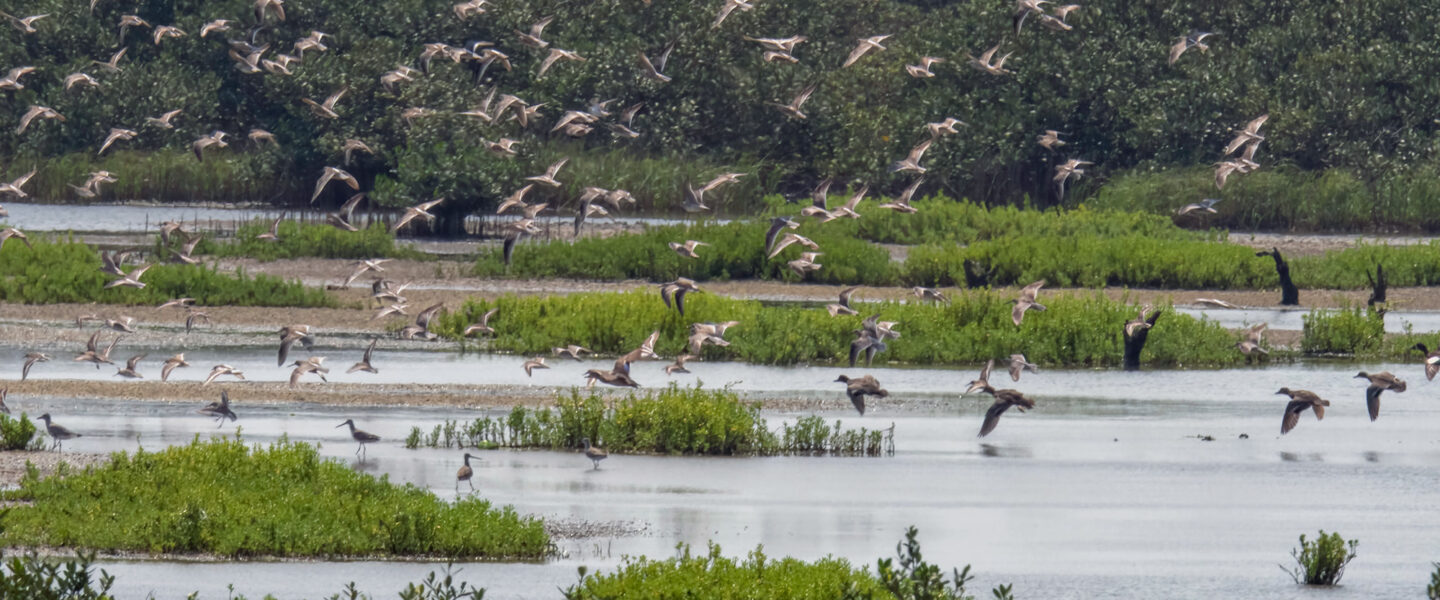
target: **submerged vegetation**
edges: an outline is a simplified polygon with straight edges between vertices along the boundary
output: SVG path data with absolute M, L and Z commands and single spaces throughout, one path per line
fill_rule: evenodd
M 101 260 L 93 248 L 77 242 L 33 239 L 31 248 L 11 240 L 0 253 L 0 301 L 31 304 L 68 303 L 142 304 L 156 305 L 175 297 L 192 297 L 201 305 L 268 306 L 291 306 L 302 307 L 333 306 L 337 303 L 322 290 L 307 288 L 297 281 L 287 281 L 268 275 L 249 276 L 242 271 L 232 276 L 200 265 L 152 265 L 140 279 L 147 286 L 142 289 L 126 287 L 105 288 L 106 283 L 114 278 L 100 272 Z
M 1356 556 L 1355 550 L 1358 545 L 1358 540 L 1344 540 L 1337 531 L 1327 534 L 1322 529 L 1312 542 L 1303 533 L 1299 539 L 1300 547 L 1292 550 L 1292 556 L 1296 562 L 1296 566 L 1286 570 L 1298 584 L 1326 586 L 1333 586 L 1338 584 L 1343 576 L 1345 568 Z
M 380 222 L 372 222 L 369 227 L 355 232 L 342 231 L 330 225 L 297 223 L 291 220 L 282 220 L 278 226 L 278 241 L 267 241 L 256 236 L 270 232 L 271 220 L 257 220 L 239 227 L 232 239 L 218 242 L 205 239 L 196 245 L 195 254 L 219 257 L 243 257 L 266 261 L 307 257 L 350 259 L 394 258 L 421 259 L 429 257 L 425 253 L 395 244 L 395 239 Z M 171 243 L 178 245 L 178 240 Z
M 339 462 L 321 458 L 315 446 L 283 440 L 266 446 L 249 447 L 239 439 L 198 440 L 156 452 L 115 453 L 108 464 L 43 479 L 32 467 L 16 491 L 6 493 L 7 498 L 26 502 L 5 516 L 4 543 L 13 546 L 51 546 L 158 553 L 208 553 L 222 556 L 345 557 L 367 556 L 537 559 L 549 553 L 550 544 L 541 522 L 472 496 L 448 504 L 427 490 L 360 473 Z
M 974 364 L 1020 352 L 1042 364 L 1074 366 L 1119 366 L 1123 355 L 1121 329 L 1138 311 L 1138 307 L 1096 294 L 1048 294 L 1041 300 L 1050 310 L 1029 315 L 1018 328 L 1011 322 L 1012 296 L 991 291 L 963 291 L 951 294 L 951 303 L 938 305 L 890 302 L 863 302 L 863 288 L 854 298 L 859 315 L 831 317 L 824 308 L 792 304 L 774 306 L 702 293 L 686 296 L 685 317 L 666 307 L 657 293 L 650 291 L 572 294 L 564 296 L 503 296 L 494 300 L 472 300 L 442 318 L 435 331 L 453 339 L 491 307 L 500 309 L 492 324 L 497 335 L 488 341 L 489 349 L 520 353 L 549 353 L 551 348 L 575 343 L 602 354 L 620 354 L 636 348 L 654 330 L 661 332 L 655 351 L 672 356 L 686 345 L 692 323 L 740 321 L 725 334 L 729 347 L 705 346 L 701 358 L 732 360 L 766 364 L 837 363 L 848 359 L 850 342 L 863 319 L 874 314 L 897 323 L 902 336 L 876 357 L 878 363 L 939 364 Z M 1216 323 L 1177 314 L 1166 314 L 1153 329 L 1143 357 L 1146 364 L 1158 366 L 1234 365 L 1242 358 L 1233 350 L 1234 336 Z
M 596 394 L 581 395 L 574 391 L 557 399 L 555 407 L 531 409 L 518 405 L 504 418 L 483 417 L 466 424 L 448 420 L 428 434 L 417 427 L 412 429 L 406 447 L 542 448 L 559 450 L 580 448 L 582 439 L 588 438 L 612 452 L 631 453 L 732 455 L 828 454 L 866 456 L 893 455 L 893 427 L 883 430 L 843 429 L 837 420 L 833 429 L 819 417 L 801 417 L 795 425 L 783 424 L 778 433 L 771 431 L 757 404 L 742 401 L 737 394 L 727 389 L 683 388 L 673 384 L 656 392 L 633 393 L 624 399 L 608 403 Z

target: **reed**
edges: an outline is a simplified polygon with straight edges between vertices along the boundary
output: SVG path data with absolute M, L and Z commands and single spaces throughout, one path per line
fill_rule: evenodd
M 8 514 L 2 539 L 7 545 L 48 546 L 161 553 L 206 553 L 224 556 L 346 557 L 371 556 L 538 559 L 547 555 L 551 545 L 540 521 L 470 496 L 447 504 L 425 489 L 358 472 L 335 460 L 322 458 L 315 446 L 283 440 L 267 445 L 250 447 L 238 439 L 199 440 L 155 452 L 115 453 L 108 464 L 42 479 L 32 467 L 16 491 L 7 492 L 8 499 L 25 501 Z
M 973 364 L 1019 352 L 1043 364 L 1075 366 L 1119 366 L 1122 356 L 1121 328 L 1139 309 L 1128 302 L 1112 301 L 1099 294 L 1041 294 L 1048 311 L 1028 314 L 1020 328 L 1011 323 L 1012 295 L 982 290 L 952 292 L 950 305 L 863 301 L 863 289 L 854 298 L 859 315 L 832 317 L 821 307 L 789 303 L 774 306 L 702 293 L 686 297 L 686 316 L 665 308 L 657 292 L 584 293 L 561 296 L 503 296 L 494 300 L 469 300 L 460 309 L 441 318 L 435 331 L 453 339 L 491 307 L 500 309 L 491 322 L 497 335 L 485 343 L 489 349 L 517 353 L 548 353 L 551 348 L 576 343 L 603 354 L 617 355 L 635 349 L 653 330 L 661 334 L 655 350 L 664 355 L 676 355 L 685 348 L 692 323 L 739 321 L 726 335 L 730 347 L 705 346 L 702 353 L 704 360 L 737 360 L 761 364 L 836 363 L 847 360 L 850 343 L 863 318 L 876 314 L 886 321 L 896 321 L 903 337 L 890 343 L 889 349 L 876 357 L 883 363 L 922 364 Z M 1144 361 L 1155 366 L 1222 366 L 1238 363 L 1233 336 L 1216 323 L 1171 313 L 1160 320 L 1149 336 Z

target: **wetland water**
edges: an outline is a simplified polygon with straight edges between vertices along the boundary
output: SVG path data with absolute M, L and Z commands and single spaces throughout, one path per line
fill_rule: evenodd
M 1013 385 L 1040 404 L 1032 413 L 1008 413 L 995 433 L 982 441 L 975 438 L 986 400 L 953 398 L 973 370 L 870 369 L 898 399 L 913 395 L 947 400 L 932 411 L 890 410 L 883 399 L 862 419 L 849 410 L 825 413 L 852 426 L 896 426 L 896 456 L 889 458 L 705 458 L 614 456 L 596 472 L 577 452 L 485 451 L 476 465 L 476 487 L 488 499 L 545 517 L 645 524 L 640 535 L 557 540 L 564 557 L 540 565 L 468 564 L 461 575 L 502 598 L 556 598 L 555 586 L 574 582 L 576 566 L 610 567 L 624 555 L 670 556 L 677 541 L 702 549 L 712 539 L 734 556 L 763 543 L 767 555 L 814 558 L 831 553 L 865 565 L 892 553 L 906 525 L 918 525 L 927 559 L 944 566 L 973 563 L 981 586 L 1013 581 L 1024 598 L 1154 598 L 1187 596 L 1265 598 L 1413 598 L 1423 590 L 1431 561 L 1440 558 L 1440 520 L 1433 518 L 1440 478 L 1440 404 L 1416 365 L 1319 364 L 1219 371 L 1043 371 Z M 446 418 L 473 419 L 481 410 L 245 405 L 243 386 L 232 386 L 245 437 L 259 443 L 279 437 L 321 442 L 325 453 L 368 471 L 452 496 L 459 451 L 405 450 L 401 443 L 410 426 L 430 427 Z M 107 561 L 123 596 L 179 597 L 197 589 L 213 598 L 230 582 L 248 596 L 274 592 L 284 598 L 321 597 L 352 580 L 376 594 L 389 594 L 440 565 L 372 562 L 207 564 Z M 86 436 L 66 444 L 67 451 L 105 451 L 183 443 L 216 430 L 190 406 L 20 397 L 11 394 L 11 407 L 33 413 L 45 410 Z M 1323 527 L 1360 540 L 1359 555 L 1338 590 L 1311 590 L 1293 585 L 1274 565 L 1288 561 L 1297 536 Z M 823 397 L 842 407 L 835 367 L 788 369 L 701 363 L 706 380 Z M 1307 414 L 1288 436 L 1277 435 L 1284 397 L 1272 394 L 1280 385 L 1308 388 L 1335 402 L 1322 423 Z M 1391 370 L 1410 380 L 1409 392 L 1385 396 L 1380 420 L 1367 420 L 1361 382 L 1350 378 L 1358 368 Z M 454 357 L 453 362 L 483 382 L 523 375 L 515 357 Z M 353 441 L 335 424 L 348 417 L 385 439 L 371 446 L 365 464 L 355 462 Z M 444 364 L 446 355 L 395 353 L 389 371 L 427 382 L 422 359 Z M 563 363 L 557 378 L 570 382 L 588 365 Z M 795 414 L 767 413 L 773 427 Z M 637 378 L 663 363 L 644 363 Z

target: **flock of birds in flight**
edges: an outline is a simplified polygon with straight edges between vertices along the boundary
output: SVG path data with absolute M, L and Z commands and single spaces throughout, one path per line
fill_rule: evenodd
M 246 74 L 290 75 L 308 52 L 326 52 L 328 34 L 316 30 L 293 43 L 293 54 L 271 53 L 271 44 L 254 45 L 255 34 L 270 19 L 285 20 L 283 0 L 254 0 L 255 24 L 248 39 L 227 39 L 235 68 Z M 504 260 L 508 266 L 516 241 L 540 232 L 535 219 L 550 203 L 524 201 L 535 188 L 563 188 L 560 172 L 569 159 L 561 158 L 498 205 L 497 215 L 516 210 L 522 217 L 504 225 Z M 512 69 L 510 56 L 487 41 L 459 47 L 444 43 L 426 44 L 419 58 L 421 70 L 403 64 L 379 77 L 389 91 L 428 72 L 434 58 Z M 639 137 L 633 123 L 644 103 L 628 106 L 613 121 L 609 100 L 564 113 L 549 132 L 582 138 L 601 124 L 623 139 Z M 928 135 L 888 170 L 917 175 L 899 196 L 879 207 L 903 213 L 917 212 L 910 201 L 924 180 L 923 156 L 933 144 L 967 124 L 949 116 L 924 127 Z M 785 264 L 801 278 L 821 268 L 819 244 L 794 232 L 799 222 L 778 216 L 771 220 L 763 249 L 771 260 L 793 245 L 807 249 Z M 1257 170 L 1256 151 L 1265 138 L 1259 131 L 1270 115 L 1261 115 L 1240 128 L 1216 164 L 1215 185 L 1222 190 L 1229 176 Z M 492 88 L 481 106 L 458 114 L 494 123 L 507 116 L 524 128 L 541 117 L 541 106 Z M 358 179 L 341 167 L 326 166 L 315 184 L 312 205 L 336 182 L 356 192 L 327 220 L 337 228 L 355 232 L 353 212 L 364 197 Z M 1014 389 L 995 389 L 989 382 L 992 360 L 967 390 L 994 396 L 979 433 L 989 435 L 1009 408 L 1025 411 L 1036 403 Z M 862 184 L 842 206 L 829 206 L 830 178 L 818 184 L 800 215 L 823 223 L 842 218 L 860 219 L 858 208 L 870 189 Z M 1028 19 L 1056 32 L 1070 31 L 1069 15 L 1082 7 L 1072 4 L 1045 9 L 1048 0 L 1017 0 L 1013 21 L 1017 36 Z M 618 358 L 610 370 L 590 369 L 584 375 L 590 383 L 638 388 L 629 368 L 634 361 L 659 358 L 654 349 L 658 330 L 636 349 Z M 606 215 L 636 201 L 628 191 L 583 187 L 573 225 L 577 237 L 586 218 Z M 900 335 L 894 322 L 882 322 L 876 314 L 864 320 L 850 348 L 850 366 L 863 354 L 867 363 Z M 723 335 L 733 322 L 693 324 L 686 351 L 664 369 L 667 374 L 684 373 L 706 344 L 729 345 Z M 135 15 L 124 15 L 118 25 L 121 48 L 97 66 L 109 72 L 121 71 L 127 31 L 150 27 L 154 45 L 189 33 L 173 25 L 154 25 Z M 579 53 L 552 46 L 542 35 L 552 16 L 515 35 L 519 45 L 547 52 L 538 69 L 537 78 L 566 61 L 585 61 Z M 764 62 L 798 63 L 795 51 L 806 36 L 743 38 L 761 47 Z M 103 271 L 114 277 L 105 287 L 145 287 L 140 280 L 149 264 L 124 272 L 127 253 L 102 253 Z M 371 296 L 383 304 L 375 318 L 408 314 L 402 286 L 375 276 Z M 681 206 L 689 213 L 708 212 L 704 194 L 740 180 L 744 173 L 725 173 L 700 186 L 686 185 Z M 1310 408 L 1321 418 L 1328 403 L 1309 391 L 1280 389 L 1293 399 L 1286 408 L 1282 433 L 1294 428 L 1298 414 Z M 870 374 L 856 378 L 838 377 L 856 409 L 864 415 L 866 396 L 884 398 L 889 394 Z M 1000 54 L 1003 42 L 967 59 L 973 68 L 996 77 L 1013 74 L 1004 65 L 1014 52 Z M 1405 383 L 1389 373 L 1358 374 L 1370 382 L 1366 397 L 1372 420 L 1378 415 L 1379 393 L 1385 390 L 1404 391 Z M 684 315 L 684 295 L 699 291 L 698 283 L 684 277 L 660 285 L 661 300 Z M 177 231 L 187 239 L 171 252 L 175 261 L 194 264 L 200 261 L 191 255 L 200 237 L 187 234 L 177 222 L 166 222 L 160 230 L 165 245 Z M 349 89 L 340 88 L 321 100 L 300 98 L 317 119 L 341 119 L 341 102 Z M 443 303 L 423 309 L 399 334 L 403 339 L 437 339 L 430 328 Z M 672 79 L 664 73 L 674 42 L 652 57 L 640 51 L 641 76 L 663 84 Z M 1080 179 L 1090 161 L 1070 157 L 1056 165 L 1052 181 L 1060 198 L 1068 182 Z M 850 67 L 871 53 L 885 51 L 891 34 L 861 37 L 840 68 Z M 279 366 L 294 343 L 312 347 L 313 335 L 307 324 L 280 328 Z M 1208 51 L 1206 31 L 1183 34 L 1169 49 L 1168 63 L 1173 66 L 1187 50 Z M 1017 327 L 1028 310 L 1046 310 L 1036 299 L 1044 280 L 1023 288 L 1015 300 L 1012 318 Z M 820 84 L 811 82 L 786 103 L 773 102 L 774 109 L 797 121 L 808 118 L 802 108 Z M 119 335 L 102 348 L 98 330 L 75 360 L 108 365 Z M 416 219 L 435 220 L 432 210 L 445 201 L 437 198 L 406 209 L 389 228 L 393 234 Z M 103 184 L 117 183 L 117 174 L 97 170 L 71 189 L 82 198 L 97 198 Z M 22 116 L 14 134 L 21 135 L 38 121 L 66 121 L 59 110 L 33 104 Z M 228 147 L 230 134 L 217 129 L 194 140 L 190 148 L 201 162 L 207 151 Z M 38 68 L 21 65 L 0 78 L 0 92 L 21 90 Z M 323 356 L 292 362 L 291 387 L 309 373 L 325 379 Z M 141 135 L 137 128 L 113 127 L 100 143 L 97 155 Z M 187 311 L 186 331 L 210 318 L 186 297 L 160 305 Z M 904 70 L 913 78 L 931 78 L 943 58 L 926 56 Z M 455 17 L 464 20 L 487 13 L 487 0 L 471 0 L 453 6 Z M 840 292 L 839 301 L 824 307 L 833 316 L 859 314 L 850 302 L 857 285 Z M 0 184 L 0 197 L 27 198 L 24 188 L 35 174 L 34 170 L 13 181 Z M 225 391 L 220 400 L 200 410 L 222 422 L 236 419 Z M 717 29 L 733 13 L 754 8 L 743 0 L 725 0 L 710 29 Z M 1259 345 L 1263 323 L 1247 332 L 1236 348 L 1246 354 L 1267 352 Z M 65 89 L 101 87 L 103 81 L 78 71 L 64 76 Z M 520 140 L 505 138 L 479 142 L 495 154 L 514 157 Z M 46 14 L 19 17 L 0 12 L 24 34 L 34 34 Z M 356 153 L 375 154 L 362 139 L 346 139 L 339 150 L 347 167 Z M 173 129 L 183 107 L 146 119 L 146 125 L 159 130 Z M 199 37 L 228 32 L 240 24 L 234 19 L 215 19 L 200 28 Z M 668 244 L 680 257 L 696 259 L 705 241 L 685 240 Z M 1036 143 L 1054 153 L 1067 144 L 1059 130 L 1046 130 Z M 344 287 L 368 272 L 383 273 L 383 259 L 360 261 Z M 1018 353 L 1010 357 L 1011 379 L 1038 368 Z M 245 136 L 253 145 L 280 144 L 273 134 L 256 126 Z M 1216 198 L 1178 208 L 1177 214 L 1215 213 Z M 494 308 L 463 332 L 465 336 L 495 332 L 489 325 Z M 346 372 L 377 372 L 370 362 L 377 343 L 373 340 L 361 360 Z M 105 329 L 130 333 L 132 319 L 77 318 L 102 321 Z M 138 379 L 141 354 L 130 357 L 115 375 Z M 574 345 L 552 349 L 553 356 L 578 360 L 590 350 Z M 49 414 L 41 416 L 56 443 L 77 435 L 52 423 Z M 190 366 L 181 353 L 166 360 L 161 369 L 162 382 L 174 369 Z M 922 301 L 949 302 L 940 290 L 918 287 L 912 291 Z M 241 370 L 216 364 L 204 384 L 226 375 L 244 379 Z M 346 421 L 361 451 L 377 438 Z M 438 113 L 432 109 L 412 106 L 401 111 L 406 122 Z M 22 381 L 35 363 L 51 360 L 47 354 L 30 352 L 22 369 Z M 551 368 L 542 356 L 524 362 L 525 373 Z M 30 244 L 22 232 L 9 227 L 0 232 L 0 248 L 11 236 Z M 597 466 L 606 454 L 586 441 L 586 452 Z M 1433 378 L 1440 352 L 1427 353 L 1427 377 Z M 279 218 L 259 239 L 279 241 Z M 1141 317 L 1125 324 L 1126 333 L 1151 325 Z M 456 481 L 469 480 L 469 455 Z

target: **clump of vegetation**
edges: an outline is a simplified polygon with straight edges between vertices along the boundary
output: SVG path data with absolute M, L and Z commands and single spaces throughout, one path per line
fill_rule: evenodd
M 1300 548 L 1292 549 L 1292 556 L 1298 565 L 1287 570 L 1298 584 L 1325 586 L 1333 586 L 1338 584 L 1343 576 L 1345 568 L 1356 556 L 1355 550 L 1359 540 L 1344 540 L 1338 532 L 1327 534 L 1321 529 L 1315 540 L 1309 541 L 1303 533 L 1299 538 Z
M 495 248 L 481 253 L 474 271 L 477 276 L 553 277 L 606 280 L 637 279 L 669 281 L 682 276 L 701 281 L 712 280 L 767 279 L 796 281 L 800 278 L 785 265 L 807 249 L 796 243 L 773 259 L 767 258 L 765 239 L 767 224 L 737 221 L 725 224 L 676 225 L 651 228 L 642 233 L 543 243 L 521 243 L 515 247 L 510 269 L 505 268 L 501 249 Z M 824 254 L 818 261 L 823 267 L 808 276 L 807 281 L 822 283 L 864 283 L 868 285 L 889 285 L 895 283 L 897 272 L 887 251 L 843 233 L 830 231 L 825 227 L 811 223 L 797 231 L 816 242 Z M 667 245 L 692 239 L 711 244 L 697 249 L 698 259 L 682 258 Z
M 794 426 L 785 423 L 778 435 L 769 429 L 757 403 L 746 403 L 729 389 L 707 390 L 701 387 L 685 388 L 672 384 L 658 391 L 635 394 L 609 404 L 597 394 L 582 395 L 575 391 L 558 399 L 554 407 L 534 409 L 517 406 L 504 418 L 483 417 L 466 424 L 450 421 L 436 427 L 427 435 L 417 427 L 411 431 L 406 444 L 408 448 L 429 447 L 526 448 L 571 449 L 579 447 L 583 438 L 594 440 L 611 452 L 632 453 L 729 455 L 830 454 L 860 456 L 893 455 L 893 427 L 883 430 L 858 429 L 844 430 L 838 420 L 832 430 L 818 417 L 804 417 Z
M 101 261 L 97 253 L 89 246 L 69 240 L 59 241 L 32 239 L 33 248 L 10 241 L 0 253 L 0 301 L 33 304 L 67 303 L 145 304 L 154 305 L 176 297 L 192 297 L 201 305 L 272 306 L 318 307 L 338 305 L 322 290 L 307 288 L 298 281 L 288 281 L 265 275 L 249 276 L 242 271 L 232 276 L 200 265 L 154 265 L 140 278 L 147 286 L 142 289 L 126 287 L 104 288 L 113 277 L 100 272 Z
M 918 538 L 918 530 L 912 526 L 906 529 L 905 539 L 897 545 L 897 559 L 882 558 L 877 562 L 876 573 L 879 580 L 896 600 L 974 600 L 966 592 L 966 585 L 974 578 L 970 574 L 970 564 L 961 569 L 952 569 L 951 577 L 947 580 L 940 566 L 924 562 Z M 1003 585 L 991 591 L 995 600 L 1011 600 L 1010 585 Z
M 0 564 L 0 600 L 115 600 L 109 593 L 115 578 L 103 570 L 96 573 L 93 567 L 94 555 L 76 551 L 75 558 L 68 560 L 55 560 L 39 556 L 33 553 L 11 557 Z
M 257 556 L 337 557 L 373 555 L 537 559 L 549 553 L 549 539 L 540 521 L 473 497 L 446 504 L 427 490 L 356 472 L 340 462 L 321 458 L 315 446 L 286 440 L 251 448 L 238 439 L 196 440 L 185 446 L 173 446 L 159 452 L 115 453 L 109 463 L 65 476 L 42 479 L 32 467 L 16 491 L 6 493 L 7 498 L 28 503 L 12 510 L 5 520 L 4 543 L 17 546 L 50 546 L 163 553 L 210 553 L 228 557 Z
M 395 244 L 395 239 L 381 222 L 374 222 L 367 228 L 354 232 L 343 231 L 332 226 L 319 224 L 303 224 L 290 220 L 279 223 L 279 241 L 273 242 L 256 237 L 270 231 L 271 220 L 257 221 L 239 226 L 232 240 L 216 241 L 207 238 L 198 243 L 194 254 L 221 257 L 247 257 L 264 261 L 308 257 L 352 259 L 391 258 L 422 259 L 429 257 L 425 253 Z M 159 244 L 157 235 L 157 250 L 166 251 Z M 172 240 L 172 244 L 178 247 L 178 240 Z
M 1427 588 L 1427 596 L 1428 600 L 1440 600 L 1440 562 L 1432 563 L 1435 568 L 1431 575 L 1430 585 Z
M 27 414 L 23 413 L 17 418 L 4 414 L 0 414 L 0 450 L 9 451 L 32 449 L 32 444 L 39 442 L 36 438 L 37 429 L 33 422 L 29 419 Z
M 1307 354 L 1342 354 L 1358 356 L 1375 356 L 1381 350 L 1385 337 L 1383 312 L 1367 307 L 1352 307 L 1336 310 L 1326 310 L 1314 309 L 1302 317 L 1303 326 L 1302 351 Z
M 854 298 L 859 315 L 832 317 L 820 306 L 772 305 L 702 293 L 687 295 L 685 316 L 666 308 L 657 292 L 640 290 L 623 293 L 585 293 L 560 296 L 503 296 L 495 300 L 473 300 L 441 319 L 435 331 L 453 339 L 491 307 L 500 309 L 490 323 L 497 334 L 486 342 L 491 349 L 520 353 L 548 353 L 551 348 L 576 343 L 602 354 L 621 354 L 637 347 L 655 329 L 661 332 L 655 350 L 664 355 L 678 354 L 686 345 L 692 323 L 740 321 L 725 334 L 729 347 L 705 346 L 702 357 L 766 364 L 834 363 L 848 360 L 849 345 L 864 318 L 878 313 L 884 321 L 896 321 L 903 337 L 890 343 L 888 350 L 876 356 L 877 361 L 916 364 L 977 364 L 1020 351 L 1043 364 L 1074 366 L 1117 366 L 1124 356 L 1120 330 L 1138 311 L 1138 307 L 1096 294 L 1046 294 L 1042 299 L 1049 311 L 1027 315 L 1020 328 L 1011 322 L 1012 295 L 987 291 L 962 291 L 951 294 L 951 303 L 939 305 L 891 302 L 863 302 L 863 289 Z M 1152 331 L 1146 349 L 1146 364 L 1161 366 L 1220 366 L 1239 363 L 1233 336 L 1217 323 L 1171 313 L 1160 320 Z

